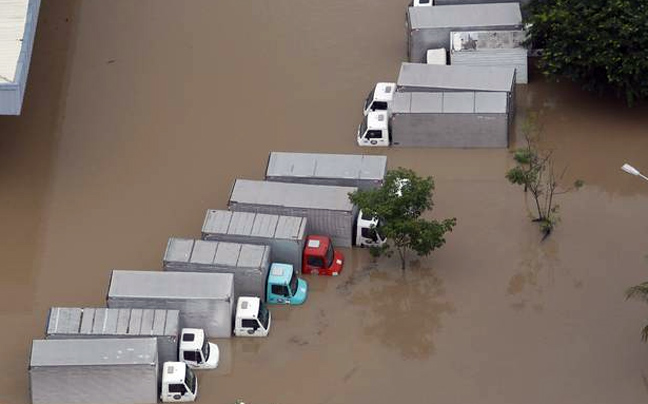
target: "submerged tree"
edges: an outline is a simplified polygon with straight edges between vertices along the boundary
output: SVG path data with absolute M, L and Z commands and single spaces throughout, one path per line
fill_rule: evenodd
M 626 299 L 630 299 L 633 298 L 648 303 L 648 282 L 643 282 L 643 283 L 630 287 L 626 292 Z M 644 342 L 648 341 L 648 323 L 642 329 L 641 333 L 641 337 Z
M 525 194 L 530 194 L 533 200 L 536 214 L 532 220 L 538 223 L 543 234 L 543 240 L 549 236 L 559 221 L 559 206 L 556 202 L 555 197 L 579 188 L 584 184 L 581 180 L 576 180 L 570 187 L 564 188 L 559 184 L 564 177 L 568 167 L 564 168 L 556 175 L 552 151 L 542 151 L 538 144 L 540 132 L 533 118 L 529 118 L 522 124 L 522 132 L 526 142 L 526 146 L 515 150 L 513 156 L 516 165 L 506 173 L 506 178 L 513 184 L 523 187 Z
M 401 168 L 395 170 L 390 170 L 386 175 L 384 184 L 381 188 L 368 190 L 359 190 L 349 195 L 350 200 L 363 211 L 365 215 L 378 218 L 380 226 L 377 230 L 382 237 L 387 237 L 387 243 L 380 247 L 372 247 L 372 255 L 379 256 L 384 254 L 390 257 L 393 253 L 394 248 L 398 254 L 401 262 L 401 269 L 405 270 L 408 251 L 413 251 L 419 256 L 427 256 L 434 250 L 445 244 L 445 233 L 451 231 L 456 224 L 455 218 L 440 221 L 422 219 L 421 214 L 433 208 L 432 195 L 434 184 L 432 177 L 421 178 L 412 170 Z

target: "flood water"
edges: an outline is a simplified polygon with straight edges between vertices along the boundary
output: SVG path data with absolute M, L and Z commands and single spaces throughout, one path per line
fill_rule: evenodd
M 554 234 L 544 243 L 529 217 L 523 194 L 503 179 L 511 158 L 506 150 L 359 149 L 353 141 L 363 98 L 375 81 L 394 80 L 405 54 L 404 14 L 407 1 L 379 2 L 365 0 L 314 2 L 279 0 L 257 2 L 141 0 L 43 1 L 23 116 L 0 118 L 0 309 L 1 403 L 29 403 L 27 368 L 30 341 L 42 337 L 49 306 L 103 306 L 110 269 L 158 269 L 168 236 L 197 237 L 207 208 L 224 208 L 234 178 L 262 178 L 268 153 L 272 150 L 387 154 L 390 167 L 405 166 L 436 179 L 435 217 L 457 217 L 458 225 L 445 246 L 430 258 L 413 261 L 404 274 L 395 260 L 372 261 L 364 250 L 347 251 L 347 267 L 339 278 L 308 277 L 312 293 L 304 307 L 273 309 L 273 327 L 269 339 L 219 341 L 227 353 L 221 371 L 200 374 L 200 403 L 231 403 L 239 397 L 252 404 L 437 402 L 449 404 L 642 403 L 648 401 L 648 348 L 638 337 L 648 306 L 623 300 L 626 287 L 648 279 L 648 184 L 619 171 L 624 161 L 648 171 L 648 108 L 626 109 L 622 103 L 593 97 L 566 83 L 546 84 L 536 73 L 518 92 L 519 113 L 541 112 L 545 144 L 555 149 L 558 165 L 569 165 L 568 177 L 584 179 L 586 187 L 559 200 L 564 218 Z

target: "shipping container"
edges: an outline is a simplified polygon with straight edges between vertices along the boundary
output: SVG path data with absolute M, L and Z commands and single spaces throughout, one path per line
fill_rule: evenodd
M 409 147 L 468 148 L 506 148 L 508 144 L 508 134 L 509 120 L 507 110 L 507 97 L 505 93 L 487 92 L 448 92 L 444 93 L 395 93 L 389 127 L 393 145 Z
M 451 64 L 455 66 L 461 65 L 479 67 L 498 67 L 515 68 L 516 83 L 525 85 L 528 81 L 527 64 L 528 53 L 526 48 L 523 44 L 526 38 L 525 32 L 521 30 L 513 31 L 477 31 L 455 32 L 451 33 Z
M 226 241 L 270 246 L 271 256 L 271 261 L 277 263 L 284 263 L 293 265 L 294 269 L 301 273 L 302 265 L 302 256 L 308 233 L 308 220 L 304 217 L 287 216 L 245 212 L 234 212 L 223 210 L 208 210 L 205 217 L 202 228 L 202 239 L 209 240 Z
M 234 306 L 234 282 L 232 274 L 214 273 L 145 271 L 113 270 L 107 296 L 107 305 L 111 308 L 131 308 L 179 310 L 182 326 L 189 328 L 202 328 L 208 338 L 226 338 L 231 337 Z
M 0 115 L 20 115 L 24 97 L 33 49 L 41 0 L 11 0 L 9 1 L 0 1 Z
M 158 356 L 160 363 L 178 360 L 178 339 L 180 335 L 179 310 L 134 309 L 128 308 L 121 309 L 99 308 L 77 308 L 51 307 L 49 312 L 45 335 L 47 339 L 71 339 L 78 338 L 82 339 L 101 338 L 131 338 L 154 337 L 158 339 Z
M 35 340 L 32 344 L 29 366 L 30 391 L 32 404 L 133 404 L 156 403 L 158 399 L 158 369 L 157 342 L 156 338 L 133 338 L 131 339 L 103 339 Z
M 258 181 L 237 179 L 233 187 L 229 202 L 229 207 L 231 211 L 261 213 L 307 217 L 310 231 L 314 234 L 318 234 L 330 237 L 334 246 L 345 247 L 351 247 L 354 239 L 355 222 L 357 215 L 357 208 L 349 201 L 349 194 L 356 191 L 356 187 L 345 187 L 303 184 L 296 184 L 267 181 Z
M 354 187 L 361 189 L 370 189 L 382 186 L 387 168 L 387 157 L 378 155 L 325 154 L 319 153 L 303 153 L 271 152 L 266 169 L 266 180 L 272 181 L 321 185 L 328 185 Z
M 163 261 L 165 271 L 179 271 L 225 273 L 230 273 L 234 275 L 234 288 L 236 301 L 241 296 L 258 297 L 266 301 L 266 288 L 269 270 L 271 263 L 271 247 L 266 245 L 245 244 L 228 242 L 209 241 L 178 238 L 169 238 Z
M 521 13 L 519 3 L 492 3 L 490 4 L 473 4 L 426 7 L 409 7 L 407 15 L 408 43 L 408 57 L 410 62 L 425 63 L 427 50 L 437 48 L 450 48 L 450 33 L 459 31 L 498 30 L 518 30 L 523 28 Z

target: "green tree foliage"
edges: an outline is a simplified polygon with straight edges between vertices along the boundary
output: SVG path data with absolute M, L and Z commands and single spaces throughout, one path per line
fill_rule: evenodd
M 559 206 L 556 202 L 555 197 L 579 188 L 584 184 L 581 180 L 576 180 L 570 188 L 561 188 L 560 183 L 566 172 L 566 167 L 558 176 L 554 170 L 553 155 L 551 151 L 542 151 L 539 147 L 538 140 L 540 132 L 535 122 L 535 118 L 531 117 L 522 124 L 522 132 L 526 141 L 526 146 L 515 150 L 513 156 L 516 165 L 508 171 L 505 176 L 512 184 L 522 186 L 525 193 L 530 194 L 533 200 L 536 214 L 533 220 L 539 224 L 545 238 L 549 236 L 559 221 Z
M 643 282 L 643 283 L 630 287 L 626 292 L 626 299 L 630 299 L 633 298 L 648 303 L 648 282 Z M 648 341 L 648 323 L 643 328 L 641 332 L 641 337 L 644 342 Z
M 390 170 L 386 175 L 384 184 L 381 188 L 368 190 L 359 190 L 349 195 L 350 200 L 363 211 L 365 215 L 379 218 L 381 225 L 379 231 L 382 236 L 387 238 L 388 242 L 382 247 L 372 249 L 372 254 L 378 256 L 384 254 L 390 257 L 394 249 L 398 252 L 401 262 L 401 268 L 405 270 L 407 259 L 407 254 L 410 249 L 420 256 L 427 256 L 434 250 L 445 244 L 445 233 L 451 231 L 456 224 L 456 218 L 446 219 L 440 222 L 435 220 L 430 221 L 421 218 L 422 213 L 433 208 L 432 195 L 434 184 L 432 177 L 421 178 L 412 170 L 400 168 L 396 170 Z
M 620 97 L 624 97 L 629 105 L 648 96 L 648 16 L 648 2 L 640 0 L 534 0 L 529 4 L 527 22 L 532 24 L 529 33 L 529 43 L 535 48 L 544 50 L 539 63 L 540 70 L 550 78 L 558 79 L 564 77 L 582 84 L 585 89 L 602 94 L 610 90 Z

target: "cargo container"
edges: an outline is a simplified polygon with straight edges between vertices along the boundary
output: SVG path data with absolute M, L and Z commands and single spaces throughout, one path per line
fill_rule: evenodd
M 439 93 L 395 93 L 391 111 L 375 111 L 368 114 L 358 128 L 357 141 L 360 146 L 389 146 L 455 148 L 507 148 L 508 144 L 509 115 L 507 111 L 507 94 L 502 92 L 443 92 Z
M 230 196 L 229 207 L 232 211 L 260 213 L 307 217 L 310 230 L 314 233 L 330 237 L 334 246 L 345 247 L 351 247 L 353 243 L 357 212 L 357 208 L 349 201 L 349 194 L 358 189 L 354 187 L 345 187 L 318 185 L 282 183 L 270 181 L 259 181 L 236 179 Z
M 174 362 L 158 363 L 156 338 L 133 338 L 131 339 L 98 339 L 36 340 L 32 343 L 29 367 L 30 392 L 32 404 L 132 404 L 155 403 L 159 397 L 166 402 L 183 402 L 194 401 L 198 386 L 195 376 L 185 363 Z M 164 372 L 158 372 L 158 366 L 164 366 Z M 175 394 L 164 394 L 174 390 Z
M 194 369 L 215 369 L 218 365 L 220 353 L 217 345 L 206 341 L 203 329 L 180 329 L 180 312 L 175 310 L 134 309 L 128 308 L 119 309 L 101 308 L 76 308 L 52 307 L 49 312 L 45 335 L 47 339 L 139 338 L 146 337 L 157 337 L 158 356 L 160 363 L 180 361 L 184 362 Z
M 222 210 L 208 210 L 206 214 L 202 229 L 202 239 L 209 240 L 227 241 L 270 246 L 272 264 L 282 263 L 292 266 L 294 271 L 306 274 L 338 275 L 342 271 L 344 256 L 339 252 L 334 250 L 329 236 L 308 235 L 308 220 L 304 217 L 286 216 L 246 212 L 234 212 Z M 313 246 L 317 239 L 317 247 Z M 316 267 L 316 262 L 322 265 Z
M 296 304 L 302 304 L 307 298 L 307 284 L 295 274 L 297 291 L 304 290 L 305 294 L 297 293 L 289 297 L 276 295 L 273 291 L 277 287 L 289 286 L 291 279 L 286 282 L 281 278 L 275 277 L 271 269 L 281 264 L 271 263 L 271 247 L 267 245 L 261 245 L 199 240 L 179 238 L 169 238 L 163 261 L 165 270 L 170 271 L 229 273 L 234 275 L 235 292 L 236 300 L 249 297 L 257 297 L 269 303 Z
M 303 153 L 271 152 L 267 165 L 265 179 L 271 181 L 320 185 L 328 185 L 354 187 L 361 189 L 370 189 L 382 186 L 387 169 L 387 157 L 378 155 L 325 154 L 319 153 Z
M 186 327 L 199 329 L 203 329 L 208 338 L 227 338 L 231 336 L 234 307 L 234 282 L 232 274 L 187 272 L 135 271 L 126 270 L 113 270 L 107 296 L 107 305 L 111 308 L 133 308 L 179 310 L 181 323 Z
M 497 67 L 515 68 L 516 83 L 525 85 L 528 81 L 527 64 L 528 53 L 526 48 L 523 44 L 526 38 L 526 34 L 522 29 L 512 31 L 477 31 L 451 32 L 451 62 L 452 66 Z
M 410 62 L 425 63 L 427 49 L 442 48 L 450 49 L 450 33 L 459 31 L 498 30 L 518 30 L 523 28 L 521 11 L 518 3 L 494 3 L 489 4 L 473 4 L 426 7 L 409 7 L 407 14 L 408 46 L 408 57 Z

